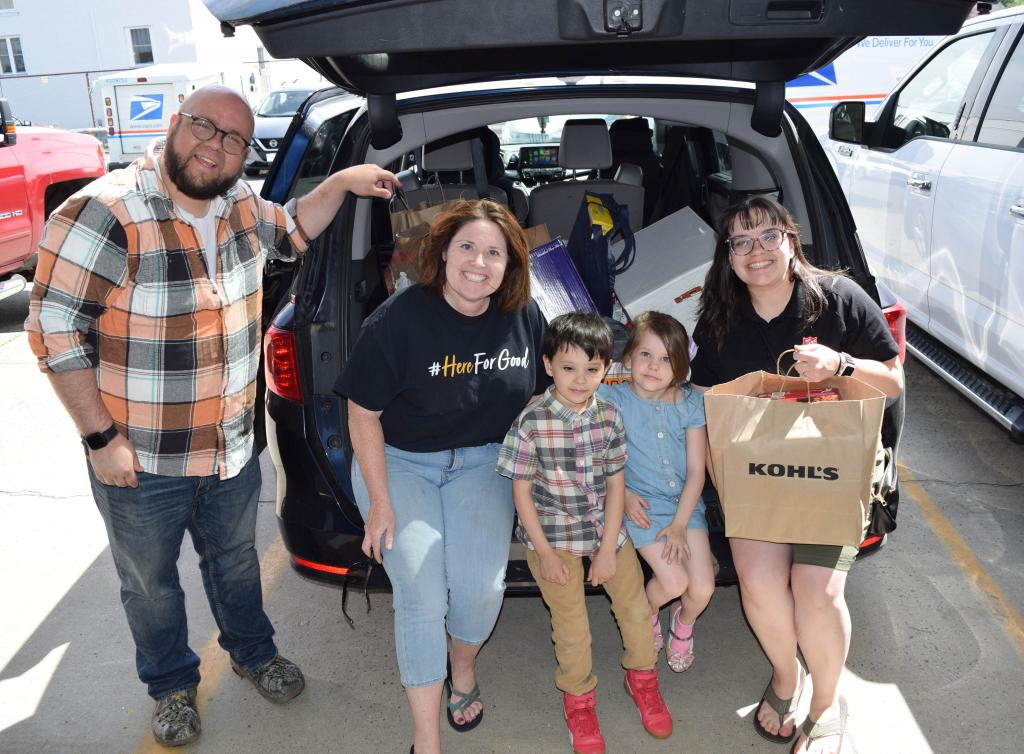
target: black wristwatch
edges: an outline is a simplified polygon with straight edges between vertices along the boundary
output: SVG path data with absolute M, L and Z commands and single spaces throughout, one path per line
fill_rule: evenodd
M 851 377 L 856 369 L 852 358 L 846 352 L 839 352 L 839 365 L 835 376 Z
M 118 434 L 115 424 L 112 423 L 109 428 L 101 432 L 90 433 L 81 438 L 83 446 L 86 450 L 99 450 L 105 448 Z

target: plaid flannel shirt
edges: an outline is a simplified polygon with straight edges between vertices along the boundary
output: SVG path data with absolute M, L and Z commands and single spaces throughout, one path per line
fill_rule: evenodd
M 41 369 L 52 373 L 94 368 L 100 395 L 118 429 L 132 441 L 144 471 L 169 476 L 235 476 L 252 455 L 256 381 L 261 345 L 262 273 L 268 255 L 290 255 L 285 236 L 297 252 L 305 251 L 306 239 L 294 220 L 295 202 L 285 208 L 258 198 L 244 181 L 213 201 L 211 211 L 217 212 L 217 270 L 208 274 L 203 245 L 193 227 L 177 216 L 154 162 L 164 143 L 160 139 L 136 163 L 96 180 L 65 203 L 49 220 L 39 251 L 39 260 L 25 328 Z
M 591 555 L 599 546 L 603 531 L 606 478 L 623 470 L 627 457 L 626 435 L 621 414 L 614 405 L 596 396 L 582 414 L 569 409 L 556 400 L 552 386 L 541 398 L 526 408 L 509 430 L 500 451 L 496 470 L 503 476 L 516 480 L 531 480 L 534 502 L 544 534 L 552 547 L 578 555 Z M 516 530 L 517 538 L 530 549 L 535 549 L 520 523 Z M 618 534 L 617 547 L 623 546 L 627 536 L 623 526 Z

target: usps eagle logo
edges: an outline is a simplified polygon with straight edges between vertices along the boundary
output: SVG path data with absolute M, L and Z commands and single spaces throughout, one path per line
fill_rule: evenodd
M 129 111 L 129 119 L 132 121 L 161 121 L 163 116 L 164 94 L 138 94 L 131 97 Z
M 802 75 L 795 79 L 786 82 L 787 87 L 824 86 L 832 86 L 837 85 L 838 81 L 835 69 L 834 64 L 830 63 L 823 67 L 811 72 Z

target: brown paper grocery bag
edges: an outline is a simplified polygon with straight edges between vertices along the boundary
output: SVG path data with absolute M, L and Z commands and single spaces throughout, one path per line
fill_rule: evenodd
M 414 283 L 419 281 L 419 264 L 424 242 L 429 233 L 431 225 L 436 218 L 458 204 L 458 200 L 447 200 L 432 204 L 425 201 L 414 208 L 410 208 L 403 192 L 399 190 L 391 200 L 390 217 L 394 239 L 394 249 L 384 275 L 384 280 L 389 293 L 394 293 L 396 284 L 402 272 L 406 272 L 406 277 Z
M 816 384 L 765 372 L 753 372 L 709 389 L 704 396 L 710 452 L 725 517 L 727 536 L 784 543 L 804 543 L 859 546 L 870 509 L 872 476 L 885 404 L 884 393 L 852 377 L 835 377 Z M 806 388 L 837 387 L 842 400 L 804 404 L 756 397 L 759 393 Z
M 426 223 L 421 223 L 408 230 L 396 234 L 393 251 L 384 276 L 385 283 L 389 293 L 394 293 L 396 284 L 402 272 L 406 273 L 407 278 L 413 283 L 419 282 L 420 272 L 419 266 L 425 242 L 430 232 L 430 226 Z
M 405 202 L 404 193 L 397 193 L 392 202 L 390 216 L 393 234 L 396 238 L 400 235 L 407 233 L 422 224 L 430 225 L 438 216 L 459 204 L 459 200 L 448 200 L 435 203 L 421 202 L 416 208 L 410 208 Z

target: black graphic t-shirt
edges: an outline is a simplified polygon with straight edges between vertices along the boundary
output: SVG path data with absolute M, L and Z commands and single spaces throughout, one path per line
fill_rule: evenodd
M 494 303 L 482 315 L 471 317 L 456 312 L 440 295 L 413 285 L 387 301 L 366 320 L 334 391 L 367 409 L 382 412 L 380 418 L 386 443 L 406 451 L 427 452 L 499 442 L 532 395 L 543 391 L 549 380 L 543 370 L 540 352 L 545 322 L 535 301 L 522 310 L 504 315 Z

